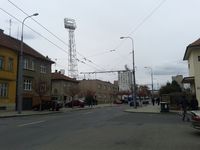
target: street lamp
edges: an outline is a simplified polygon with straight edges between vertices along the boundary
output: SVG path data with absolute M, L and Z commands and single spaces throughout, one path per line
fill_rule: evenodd
M 153 69 L 150 67 L 145 67 L 143 68 L 150 69 L 151 73 L 151 77 L 152 87 L 152 98 L 153 96 L 153 92 L 154 94 L 153 90 L 154 92 L 153 87 Z
M 40 15 L 37 13 L 33 13 L 35 14 L 26 17 L 22 22 L 21 40 L 20 51 L 19 60 L 19 64 L 18 79 L 18 83 L 17 81 L 18 87 L 18 94 L 17 109 L 19 114 L 21 114 L 22 108 L 22 104 L 23 102 L 22 97 L 23 99 L 22 93 L 23 95 L 23 32 L 24 24 L 25 20 L 34 16 Z
M 132 90 L 133 88 L 132 92 L 132 96 L 134 99 L 134 107 L 137 108 L 136 97 L 136 86 L 135 73 L 135 69 L 134 54 L 134 45 L 133 38 L 129 36 L 125 37 L 120 37 L 120 39 L 125 39 L 126 38 L 131 40 L 132 44 L 132 57 L 133 63 L 132 61 L 133 65 L 133 85 Z

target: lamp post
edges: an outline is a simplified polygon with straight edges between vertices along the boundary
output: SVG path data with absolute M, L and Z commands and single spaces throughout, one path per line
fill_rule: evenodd
M 134 98 L 134 107 L 137 108 L 136 97 L 136 86 L 135 73 L 135 69 L 134 54 L 134 42 L 132 37 L 128 36 L 126 37 L 120 37 L 120 39 L 125 39 L 126 38 L 131 40 L 132 44 L 132 59 L 133 63 L 132 61 L 133 65 L 133 81 L 132 94 L 132 98 Z
M 151 83 L 152 87 L 152 98 L 153 96 L 154 91 L 153 88 L 153 69 L 150 67 L 145 67 L 143 68 L 150 69 L 151 73 L 151 79 L 152 85 Z
M 28 16 L 25 18 L 24 19 L 22 22 L 21 41 L 20 48 L 19 63 L 18 79 L 18 83 L 17 81 L 18 86 L 17 91 L 18 89 L 18 94 L 17 107 L 18 113 L 21 114 L 22 108 L 23 99 L 22 101 L 23 95 L 22 97 L 23 91 L 23 32 L 24 24 L 25 20 L 34 16 L 40 15 L 38 13 L 34 13 L 33 15 Z

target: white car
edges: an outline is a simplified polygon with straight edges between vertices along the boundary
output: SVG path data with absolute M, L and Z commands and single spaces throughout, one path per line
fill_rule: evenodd
M 192 126 L 196 129 L 200 129 L 200 110 L 195 110 L 197 111 L 191 111 L 191 112 L 192 117 L 191 115 L 191 120 Z

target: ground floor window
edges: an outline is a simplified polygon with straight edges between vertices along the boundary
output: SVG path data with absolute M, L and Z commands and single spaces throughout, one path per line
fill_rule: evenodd
M 24 81 L 24 90 L 29 91 L 33 90 L 32 89 L 32 80 L 26 79 Z
M 8 95 L 8 83 L 0 83 L 0 97 L 7 97 Z

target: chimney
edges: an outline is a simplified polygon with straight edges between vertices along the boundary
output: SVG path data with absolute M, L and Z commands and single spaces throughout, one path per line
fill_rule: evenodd
M 0 34 L 3 34 L 4 32 L 4 30 L 0 29 Z

